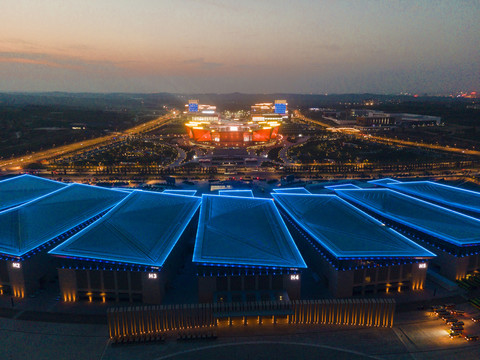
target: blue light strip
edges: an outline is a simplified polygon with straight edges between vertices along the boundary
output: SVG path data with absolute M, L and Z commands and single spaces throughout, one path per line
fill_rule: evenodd
M 1 180 L 0 181 L 0 185 L 9 181 L 13 180 L 17 180 L 20 178 L 25 178 L 40 179 L 42 180 L 51 182 L 58 185 L 63 185 L 67 186 L 67 184 L 53 180 L 46 178 L 41 177 L 39 176 L 35 176 L 28 174 L 24 174 L 16 176 L 7 179 Z
M 282 194 L 292 193 L 293 194 L 310 194 L 310 192 L 306 189 L 303 187 L 296 187 L 292 188 L 283 188 L 273 189 L 274 194 L 275 193 Z
M 197 190 L 175 190 L 167 189 L 160 193 L 165 194 L 175 195 L 188 196 L 195 196 L 197 192 Z
M 220 196 L 233 196 L 250 197 L 254 197 L 252 190 L 219 190 L 219 192 L 218 192 Z M 240 193 L 245 194 L 243 193 L 247 194 L 248 192 L 248 196 L 242 195 L 235 195 Z
M 62 255 L 55 255 L 56 257 L 70 261 L 74 262 L 75 265 L 62 265 L 62 268 L 66 268 L 80 270 L 93 270 L 128 271 L 140 271 L 147 272 L 156 271 L 160 272 L 164 267 L 156 265 L 146 265 L 115 261 L 95 259 L 72 256 Z M 98 268 L 98 264 L 96 269 L 91 266 L 87 266 L 89 262 L 98 263 L 104 264 L 102 268 Z M 78 262 L 81 262 L 82 265 L 79 265 Z M 111 264 L 110 268 L 107 264 Z
M 381 178 L 383 179 L 379 179 L 367 181 L 367 183 L 373 184 L 377 184 L 382 185 L 386 183 L 401 183 L 403 182 L 390 178 Z
M 344 188 L 346 187 L 352 189 L 361 189 L 360 187 L 350 183 L 348 184 L 344 184 L 334 185 L 324 186 L 324 188 L 331 190 Z

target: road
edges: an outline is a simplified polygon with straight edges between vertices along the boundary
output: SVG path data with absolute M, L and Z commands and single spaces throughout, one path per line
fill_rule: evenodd
M 400 145 L 405 146 L 420 147 L 435 150 L 451 152 L 464 154 L 471 155 L 480 156 L 480 151 L 459 148 L 440 146 L 440 145 L 409 141 L 382 137 L 377 136 L 373 136 L 357 135 L 361 137 L 366 140 L 371 141 L 389 144 L 390 145 Z
M 454 153 L 465 154 L 469 155 L 480 156 L 480 151 L 458 148 L 441 146 L 439 145 L 426 143 L 387 138 L 387 137 L 374 136 L 367 134 L 361 133 L 358 129 L 348 128 L 334 128 L 329 125 L 318 120 L 314 120 L 306 117 L 298 111 L 294 111 L 295 117 L 296 117 L 306 122 L 309 122 L 327 128 L 326 130 L 337 132 L 342 132 L 354 135 L 364 140 L 368 141 L 384 143 L 392 145 L 397 145 L 415 147 Z
M 307 136 L 304 136 L 299 140 L 295 143 L 287 142 L 289 141 L 285 140 L 283 148 L 279 151 L 279 158 L 283 161 L 285 165 L 290 165 L 295 164 L 294 162 L 290 161 L 290 160 L 287 154 L 288 150 L 290 147 L 304 143 L 311 137 Z
M 54 158 L 87 150 L 87 149 L 98 146 L 113 141 L 118 137 L 139 134 L 151 131 L 163 125 L 172 119 L 172 114 L 168 114 L 163 116 L 121 132 L 97 138 L 53 148 L 46 150 L 11 159 L 0 161 L 0 170 L 5 171 L 17 171 L 22 169 L 25 164 L 45 161 Z
M 325 359 L 352 360 L 356 359 L 407 360 L 478 360 L 480 351 L 480 342 L 469 343 L 460 338 L 450 340 L 446 332 L 447 327 L 442 321 L 422 312 L 397 313 L 398 322 L 392 329 L 386 328 L 353 327 L 337 325 L 309 326 L 287 326 L 237 327 L 233 328 L 217 329 L 219 336 L 215 341 L 200 340 L 184 342 L 175 341 L 175 332 L 168 337 L 165 343 L 138 344 L 126 346 L 111 346 L 107 340 L 107 326 L 99 324 L 82 324 L 32 321 L 4 318 L 0 318 L 0 346 L 2 346 L 2 359 L 79 359 L 121 360 L 126 359 L 150 360 L 172 359 L 242 359 Z M 469 327 L 478 331 L 480 326 L 465 318 L 464 320 Z

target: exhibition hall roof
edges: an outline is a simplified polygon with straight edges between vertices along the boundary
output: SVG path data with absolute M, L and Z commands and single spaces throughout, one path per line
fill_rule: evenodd
M 122 263 L 162 267 L 164 263 L 200 205 L 201 199 L 197 197 L 159 193 L 144 191 L 133 191 L 99 220 L 49 252 L 54 255 L 71 257 L 86 260 L 104 260 Z
M 0 211 L 29 201 L 67 186 L 67 185 L 59 182 L 27 174 L 0 181 Z
M 305 268 L 306 266 L 272 199 L 253 198 L 229 196 L 203 195 L 193 259 L 194 262 L 207 265 L 215 264 L 243 266 L 257 266 L 291 268 Z
M 112 207 L 129 194 L 125 192 L 80 184 L 72 184 L 19 206 L 0 212 L 0 253 L 16 256 L 21 256 L 80 225 Z
M 422 200 L 388 189 L 362 189 L 360 190 L 335 190 L 338 195 L 347 200 L 364 207 L 381 216 L 407 226 L 424 233 L 458 246 L 471 245 L 476 245 L 480 244 L 480 220 Z
M 419 258 L 434 257 L 435 255 L 389 227 L 342 199 L 334 195 L 273 194 L 274 199 L 297 224 L 323 247 L 338 259 L 347 258 L 373 258 L 378 257 L 401 258 Z

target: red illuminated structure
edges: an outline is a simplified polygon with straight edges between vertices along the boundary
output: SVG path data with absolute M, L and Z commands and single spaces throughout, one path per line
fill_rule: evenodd
M 216 111 L 216 107 L 208 105 L 198 105 L 198 100 L 190 100 L 188 107 L 188 120 L 185 124 L 189 138 L 196 143 L 201 143 L 223 147 L 245 147 L 268 143 L 276 140 L 278 136 L 279 128 L 284 118 L 288 117 L 287 112 L 287 102 L 284 100 L 276 100 L 275 103 L 262 103 L 252 106 L 250 114 L 250 119 L 237 119 L 223 120 Z
M 209 144 L 226 147 L 239 147 L 252 146 L 273 141 L 277 138 L 280 125 L 280 123 L 275 121 L 261 123 L 245 122 L 236 122 L 200 123 L 191 121 L 185 124 L 189 138 L 195 142 Z

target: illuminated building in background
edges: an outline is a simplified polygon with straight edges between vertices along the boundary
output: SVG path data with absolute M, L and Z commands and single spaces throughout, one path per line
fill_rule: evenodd
M 274 108 L 274 112 L 277 114 L 285 115 L 287 112 L 287 104 L 286 100 L 275 100 Z
M 275 103 L 258 103 L 252 106 L 251 107 L 251 120 L 255 122 L 268 121 L 282 121 L 283 119 L 288 117 L 287 103 L 286 100 L 275 100 Z
M 188 112 L 191 113 L 195 113 L 199 111 L 199 104 L 198 100 L 189 100 L 188 107 Z
M 278 100 L 274 103 L 266 103 L 256 104 L 251 107 L 250 119 L 238 120 L 230 120 L 222 119 L 216 111 L 216 107 L 208 105 L 200 105 L 197 101 L 198 111 L 193 113 L 189 111 L 187 115 L 187 121 L 185 124 L 189 138 L 194 142 L 208 144 L 223 147 L 241 147 L 252 146 L 273 141 L 277 138 L 279 129 L 284 117 L 287 117 L 286 100 Z

